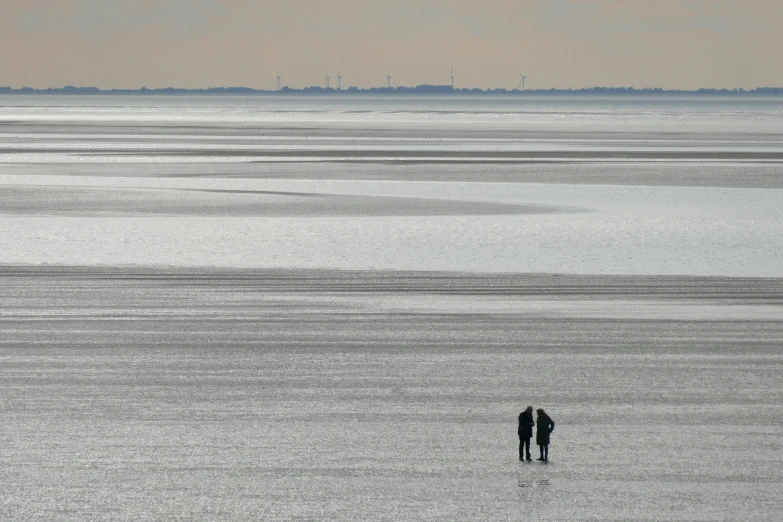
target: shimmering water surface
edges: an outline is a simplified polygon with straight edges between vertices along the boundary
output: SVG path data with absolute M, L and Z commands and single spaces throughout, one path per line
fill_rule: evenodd
M 0 518 L 62 520 L 106 519 L 517 520 L 778 520 L 783 512 L 783 377 L 783 103 L 774 98 L 693 98 L 80 97 L 12 96 L 0 98 L 0 445 Z M 545 407 L 557 422 L 548 465 L 517 463 L 516 415 L 528 404 Z
M 744 99 L 484 98 L 358 98 L 11 97 L 0 108 L 0 182 L 2 215 L 0 263 L 276 267 L 531 272 L 783 276 L 783 176 L 783 104 L 775 98 Z

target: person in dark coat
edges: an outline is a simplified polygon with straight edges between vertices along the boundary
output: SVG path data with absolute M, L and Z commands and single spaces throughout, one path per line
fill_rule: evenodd
M 536 425 L 537 423 L 536 442 L 540 449 L 540 455 L 539 461 L 548 462 L 548 448 L 550 441 L 550 435 L 554 429 L 555 425 L 554 421 L 548 416 L 544 410 L 540 408 L 536 410 L 537 414 Z
M 528 406 L 526 410 L 519 414 L 519 418 L 518 433 L 520 441 L 519 446 L 519 460 L 524 461 L 526 456 L 526 461 L 531 461 L 530 447 L 530 443 L 533 433 L 534 422 L 532 412 L 533 414 L 533 406 Z

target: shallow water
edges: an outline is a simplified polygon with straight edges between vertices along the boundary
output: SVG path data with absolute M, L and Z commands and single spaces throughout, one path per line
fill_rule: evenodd
M 630 98 L 440 98 L 111 97 L 5 97 L 0 100 L 0 185 L 1 243 L 13 246 L 0 251 L 0 263 L 11 264 L 223 266 L 531 272 L 783 276 L 783 104 L 775 98 Z
M 783 190 L 688 187 L 624 187 L 620 186 L 400 181 L 354 181 L 182 179 L 164 180 L 69 177 L 0 176 L 7 199 L 0 206 L 6 215 L 0 233 L 3 243 L 11 246 L 0 253 L 1 263 L 275 267 L 581 273 L 674 274 L 783 277 Z
M 60 520 L 215 519 L 398 520 L 779 520 L 783 505 L 781 422 L 783 398 L 783 103 L 773 98 L 321 98 L 0 96 L 0 446 L 0 518 Z M 517 462 L 516 415 L 528 404 L 545 407 L 557 423 L 548 464 Z

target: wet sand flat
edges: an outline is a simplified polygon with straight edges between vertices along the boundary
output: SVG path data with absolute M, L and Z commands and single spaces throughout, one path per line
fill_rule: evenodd
M 528 163 L 537 160 L 568 160 L 572 161 L 613 160 L 635 161 L 646 160 L 709 161 L 766 162 L 783 163 L 783 151 L 644 151 L 622 150 L 594 151 L 514 151 L 450 150 L 446 151 L 432 150 L 360 150 L 352 149 L 338 150 L 288 149 L 278 150 L 272 149 L 258 150 L 223 148 L 225 149 L 194 150 L 190 147 L 161 150 L 160 148 L 101 148 L 69 148 L 63 150 L 71 155 L 96 158 L 103 156 L 116 158 L 141 156 L 146 158 L 169 157 L 199 157 L 242 158 L 252 160 L 288 158 L 286 159 L 333 161 L 389 161 L 400 160 L 412 162 L 447 160 L 453 163 L 461 159 L 476 162 L 484 160 Z M 0 155 L 29 154 L 40 155 L 64 152 L 56 147 L 41 148 L 0 148 Z
M 220 217 L 314 217 L 359 216 L 368 217 L 403 216 L 517 215 L 556 212 L 558 208 L 541 205 L 528 205 L 406 197 L 381 196 L 262 190 L 230 188 L 119 187 L 46 185 L 7 184 L 2 187 L 4 197 L 0 202 L 0 213 L 9 216 L 131 216 L 142 217 L 165 216 Z
M 393 162 L 292 162 L 227 163 L 214 165 L 171 163 L 142 166 L 135 164 L 90 165 L 8 164 L 2 168 L 10 183 L 30 182 L 31 177 L 66 177 L 168 179 L 276 180 L 373 181 L 402 181 L 468 183 L 516 183 L 672 187 L 705 187 L 783 189 L 783 177 L 780 165 L 759 163 L 700 162 L 688 164 L 677 163 L 581 162 L 546 161 L 517 164 L 484 160 L 476 162 L 465 160 L 450 161 L 446 160 L 425 164 L 421 162 L 400 160 Z
M 0 96 L 0 487 L 0 520 L 779 520 L 783 507 L 783 257 L 783 110 L 776 97 L 548 97 L 26 96 Z M 517 462 L 516 417 L 527 404 L 546 408 L 557 423 L 548 464 Z
M 3 517 L 59 520 L 140 518 L 386 520 L 390 512 L 405 519 L 496 519 L 777 520 L 783 498 L 780 437 L 783 399 L 783 279 L 466 274 L 440 273 L 82 267 L 4 267 L 0 273 L 0 384 L 4 415 L 0 483 L 4 484 Z M 665 307 L 673 300 L 692 306 L 778 307 L 778 319 L 692 320 L 618 317 L 607 308 L 601 317 L 568 316 L 568 304 L 610 300 Z M 528 403 L 546 407 L 556 421 L 549 465 L 517 463 L 516 414 Z M 481 313 L 453 305 L 488 298 L 526 300 L 530 306 L 515 313 Z M 438 305 L 428 311 L 406 308 L 406 299 L 436 296 Z M 536 300 L 555 298 L 565 305 L 555 313 L 535 309 Z

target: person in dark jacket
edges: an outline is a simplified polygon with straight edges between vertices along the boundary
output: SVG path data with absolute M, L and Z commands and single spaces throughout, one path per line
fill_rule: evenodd
M 539 461 L 548 462 L 548 448 L 550 441 L 550 435 L 554 429 L 555 425 L 554 421 L 548 416 L 544 410 L 540 408 L 536 410 L 537 414 L 536 425 L 537 423 L 536 442 L 540 449 L 540 455 Z
M 520 441 L 519 446 L 519 460 L 524 461 L 526 456 L 526 461 L 531 461 L 530 447 L 530 443 L 533 433 L 534 422 L 532 412 L 533 414 L 533 406 L 528 406 L 526 410 L 519 414 L 519 418 L 518 433 Z

